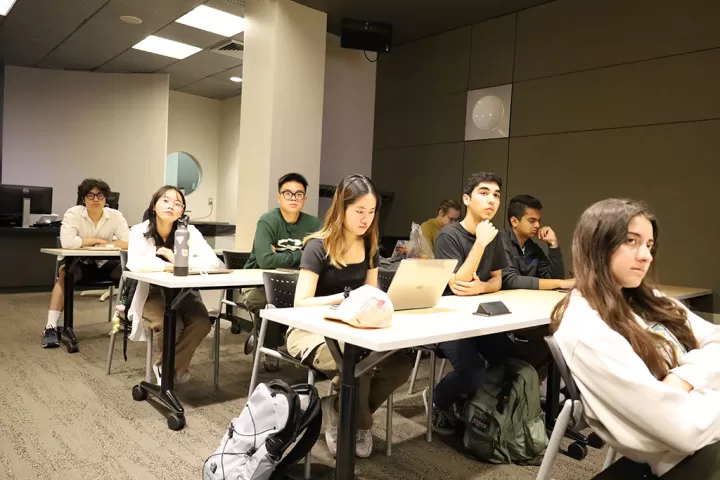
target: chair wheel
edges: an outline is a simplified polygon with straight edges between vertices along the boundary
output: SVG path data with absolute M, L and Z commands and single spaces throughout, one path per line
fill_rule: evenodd
M 232 323 L 231 328 L 231 330 L 230 328 L 232 334 L 236 334 L 236 335 L 241 333 L 241 329 L 240 325 L 236 324 L 237 323 Z
M 594 432 L 593 432 L 588 435 L 588 445 L 593 448 L 597 449 L 601 449 L 605 446 L 605 442 Z
M 168 424 L 168 428 L 174 431 L 178 431 L 184 428 L 186 423 L 184 415 L 174 414 L 174 413 L 169 415 L 167 422 Z
M 146 390 L 142 389 L 139 385 L 135 385 L 132 389 L 132 396 L 135 401 L 143 401 L 147 399 L 148 398 L 148 394 Z
M 76 353 L 80 350 L 79 349 L 77 344 L 68 343 L 66 347 L 67 348 L 67 352 L 73 354 L 71 353 Z
M 587 447 L 583 444 L 578 442 L 574 442 L 569 445 L 567 452 L 568 456 L 572 458 L 577 460 L 581 460 L 586 457 L 588 452 Z

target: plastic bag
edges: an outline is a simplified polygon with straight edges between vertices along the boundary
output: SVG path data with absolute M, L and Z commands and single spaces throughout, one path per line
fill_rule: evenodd
M 407 258 L 433 259 L 434 255 L 433 248 L 427 238 L 423 234 L 420 225 L 416 223 L 412 223 L 410 238 L 406 244 Z

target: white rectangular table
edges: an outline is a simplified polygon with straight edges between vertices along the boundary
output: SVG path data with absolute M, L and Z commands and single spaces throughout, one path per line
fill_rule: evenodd
M 39 251 L 44 254 L 65 257 L 64 294 L 63 325 L 59 336 L 61 341 L 65 341 L 68 353 L 76 353 L 78 349 L 77 339 L 74 333 L 73 323 L 74 307 L 74 275 L 73 268 L 80 260 L 91 258 L 97 260 L 110 260 L 119 258 L 120 254 L 120 250 L 111 249 L 105 250 L 73 249 L 53 248 L 44 248 Z M 112 310 L 112 299 L 109 299 L 109 309 Z
M 263 270 L 233 270 L 232 273 L 221 274 L 189 275 L 184 277 L 176 276 L 169 272 L 161 272 L 143 273 L 127 271 L 123 273 L 124 277 L 151 284 L 164 289 L 165 302 L 165 311 L 163 327 L 162 371 L 171 373 L 163 375 L 160 386 L 144 381 L 132 388 L 133 397 L 137 402 L 152 398 L 171 412 L 168 418 L 168 427 L 173 430 L 181 430 L 185 424 L 184 410 L 179 400 L 174 393 L 176 310 L 181 300 L 193 290 L 212 289 L 222 289 L 259 286 L 263 286 Z
M 308 307 L 260 310 L 260 315 L 269 320 L 324 336 L 333 349 L 340 351 L 337 342 L 344 342 L 342 357 L 337 457 L 335 475 L 337 480 L 354 478 L 357 398 L 357 373 L 366 370 L 373 361 L 364 360 L 361 366 L 358 361 L 362 348 L 383 352 L 528 328 L 549 323 L 551 310 L 566 295 L 560 292 L 545 291 L 514 290 L 473 297 L 443 296 L 435 308 L 394 312 L 391 326 L 384 329 L 358 329 L 340 322 L 330 321 L 323 318 L 329 307 Z M 472 314 L 477 310 L 478 303 L 501 301 L 511 310 L 510 314 L 493 317 L 483 317 Z

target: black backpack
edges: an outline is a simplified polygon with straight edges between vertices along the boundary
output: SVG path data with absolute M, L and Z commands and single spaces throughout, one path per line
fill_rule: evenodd
M 203 480 L 280 480 L 285 478 L 285 474 L 289 466 L 296 463 L 308 454 L 316 442 L 320 434 L 322 419 L 320 399 L 314 386 L 309 384 L 299 384 L 291 387 L 281 380 L 274 380 L 267 384 L 259 384 L 250 396 L 240 415 L 232 420 L 217 449 L 205 461 L 203 467 Z

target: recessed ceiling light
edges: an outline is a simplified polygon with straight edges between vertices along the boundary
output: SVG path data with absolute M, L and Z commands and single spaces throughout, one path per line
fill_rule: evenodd
M 6 16 L 7 14 L 13 6 L 16 0 L 0 0 L 0 15 Z
M 204 5 L 201 5 L 175 21 L 179 23 L 227 37 L 233 36 L 243 31 L 245 27 L 245 19 Z
M 242 82 L 242 78 L 240 77 L 232 76 L 234 77 L 230 77 L 230 80 L 237 83 L 240 82 Z
M 170 40 L 152 35 L 151 35 L 140 42 L 132 47 L 132 48 L 169 57 L 179 59 L 183 59 L 192 55 L 202 50 L 201 48 Z
M 128 15 L 124 15 L 120 17 L 120 20 L 126 23 L 135 25 L 143 23 L 141 19 L 137 17 Z

